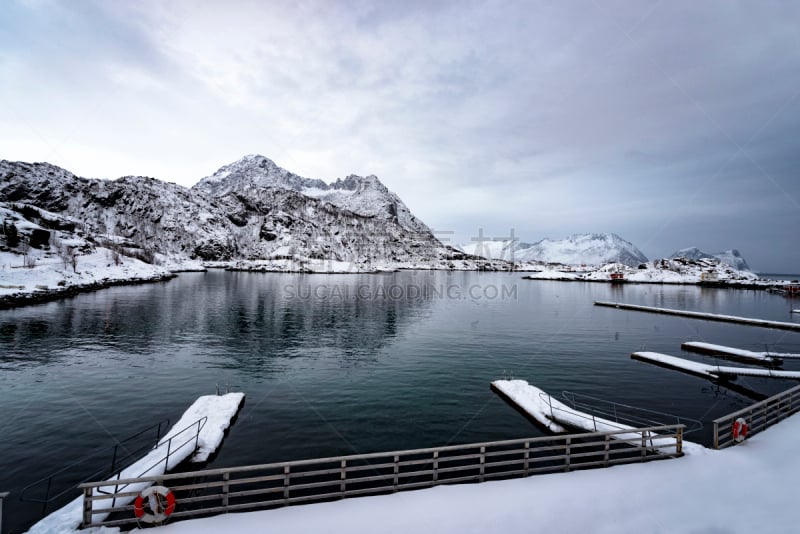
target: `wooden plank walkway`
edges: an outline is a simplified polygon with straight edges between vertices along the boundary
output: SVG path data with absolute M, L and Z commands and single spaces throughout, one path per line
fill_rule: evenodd
M 632 359 L 683 372 L 700 377 L 714 380 L 722 378 L 733 379 L 738 376 L 742 376 L 800 380 L 800 371 L 791 371 L 737 367 L 720 366 L 710 365 L 664 354 L 653 352 L 635 352 L 630 355 Z
M 679 310 L 647 306 L 600 301 L 593 303 L 597 306 L 608 307 L 627 310 L 638 311 L 687 317 L 705 320 L 734 323 L 778 329 L 796 331 L 800 331 L 800 323 L 795 323 L 775 321 L 734 316 L 692 311 Z

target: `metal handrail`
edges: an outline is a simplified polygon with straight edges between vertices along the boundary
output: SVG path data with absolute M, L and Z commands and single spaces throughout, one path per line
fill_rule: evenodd
M 160 485 L 168 485 L 177 498 L 179 508 L 170 516 L 175 519 L 197 515 L 279 506 L 362 495 L 370 495 L 452 483 L 479 482 L 499 477 L 526 476 L 537 473 L 564 471 L 678 457 L 682 455 L 682 436 L 685 425 L 680 424 L 615 431 L 552 436 L 333 457 L 198 471 L 83 483 L 78 487 L 84 491 L 84 526 L 117 526 L 136 523 L 132 513 L 128 518 L 93 520 L 94 515 L 115 512 L 133 512 L 132 504 L 93 510 L 93 502 L 136 497 L 136 492 L 119 492 L 112 495 L 98 495 L 95 489 L 117 485 L 154 482 Z M 647 442 L 656 430 L 665 441 L 662 454 L 652 454 Z M 626 434 L 624 439 L 612 440 L 615 434 Z
M 585 412 L 592 416 L 607 417 L 613 418 L 614 422 L 631 426 L 665 425 L 666 421 L 648 417 L 663 417 L 674 420 L 676 424 L 684 424 L 691 423 L 684 432 L 686 434 L 703 429 L 703 422 L 690 418 L 616 402 L 598 398 L 583 394 L 563 390 L 562 397 L 573 409 Z
M 117 467 L 121 463 L 125 466 L 130 464 L 129 460 L 143 451 L 154 447 L 149 442 L 133 450 L 128 450 L 125 444 L 155 429 L 156 433 L 155 441 L 157 444 L 162 437 L 162 429 L 168 428 L 170 420 L 164 419 L 116 442 L 113 446 L 102 446 L 94 449 L 80 459 L 60 468 L 52 473 L 25 486 L 20 492 L 19 501 L 26 502 L 43 503 L 42 513 L 46 513 L 47 505 L 73 490 L 75 486 L 71 483 L 64 489 L 55 494 L 50 494 L 53 481 L 61 473 L 74 471 L 77 466 L 85 464 L 105 452 L 111 456 L 109 469 L 101 468 L 82 478 L 79 482 L 83 482 L 99 476 L 112 476 L 118 471 Z M 43 498 L 28 496 L 31 491 L 46 483 L 47 485 Z M 119 455 L 120 447 L 124 452 L 123 456 Z
M 140 473 L 139 478 L 145 475 L 163 462 L 166 471 L 169 467 L 169 459 L 171 454 L 182 448 L 193 440 L 195 441 L 195 448 L 196 450 L 200 432 L 207 422 L 208 417 L 204 416 L 175 433 L 170 438 L 165 441 L 161 441 L 151 450 L 156 450 L 166 444 L 167 446 L 167 453 L 163 458 L 159 458 L 156 462 Z M 197 431 L 182 443 L 174 448 L 172 446 L 174 439 L 197 425 Z M 117 471 L 117 478 L 115 486 L 115 492 L 126 489 L 129 484 L 125 482 L 126 479 L 120 479 L 121 474 L 124 469 Z M 112 494 L 99 488 L 98 488 L 98 493 Z M 121 484 L 125 485 L 121 488 L 117 487 Z

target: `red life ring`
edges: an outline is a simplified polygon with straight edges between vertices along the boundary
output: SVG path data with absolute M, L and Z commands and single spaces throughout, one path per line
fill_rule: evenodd
M 148 523 L 152 523 L 164 521 L 174 512 L 176 505 L 176 500 L 174 494 L 170 489 L 163 486 L 150 486 L 141 492 L 136 498 L 134 504 L 134 513 L 137 518 L 143 522 Z M 147 500 L 151 511 L 146 513 L 145 506 L 145 500 Z M 162 496 L 166 503 L 162 503 Z
M 739 442 L 743 441 L 747 437 L 748 429 L 748 425 L 745 419 L 740 417 L 735 420 L 733 424 L 732 430 L 732 434 L 734 441 Z

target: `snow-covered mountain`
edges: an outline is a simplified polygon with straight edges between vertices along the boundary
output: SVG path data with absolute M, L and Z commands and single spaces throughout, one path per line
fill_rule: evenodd
M 569 265 L 600 265 L 616 262 L 635 267 L 649 260 L 635 245 L 614 234 L 593 233 L 589 234 L 574 234 L 563 239 L 555 240 L 547 238 L 532 244 L 508 241 L 482 241 L 458 247 L 467 253 L 494 259 L 519 262 L 559 263 Z
M 615 234 L 592 233 L 590 234 L 574 234 L 560 240 L 544 239 L 536 243 L 529 248 L 519 251 L 520 261 L 538 261 L 550 263 L 600 265 L 615 262 L 634 267 L 649 260 L 635 245 Z
M 412 214 L 400 198 L 392 192 L 374 175 L 364 177 L 351 175 L 327 185 L 323 180 L 303 178 L 276 165 L 272 160 L 260 155 L 248 155 L 233 163 L 224 166 L 212 175 L 203 179 L 191 189 L 215 197 L 222 197 L 231 193 L 249 198 L 260 189 L 270 188 L 294 191 L 308 197 L 315 198 L 340 208 L 363 216 L 381 218 L 399 225 L 407 230 L 424 234 L 431 234 L 430 229 Z
M 350 176 L 330 184 L 301 177 L 282 169 L 264 156 L 247 156 L 203 179 L 192 189 L 146 177 L 125 177 L 114 180 L 85 179 L 51 164 L 0 161 L 0 202 L 29 204 L 79 221 L 86 236 L 107 237 L 175 259 L 197 259 L 211 261 L 246 260 L 328 260 L 363 265 L 375 262 L 383 264 L 423 264 L 433 268 L 453 267 L 452 261 L 475 263 L 456 267 L 480 268 L 475 261 L 440 243 L 426 226 L 410 212 L 405 204 L 375 177 Z
M 707 253 L 702 251 L 696 247 L 688 247 L 674 252 L 668 258 L 683 258 L 696 260 L 701 259 L 716 258 L 722 263 L 726 264 L 740 271 L 751 271 L 749 266 L 738 250 L 734 249 L 726 251 L 714 253 Z

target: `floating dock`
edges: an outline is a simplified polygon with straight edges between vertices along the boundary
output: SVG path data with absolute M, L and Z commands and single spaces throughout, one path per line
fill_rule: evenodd
M 225 432 L 238 412 L 244 399 L 244 393 L 237 392 L 220 395 L 201 396 L 191 405 L 181 418 L 148 454 L 120 472 L 117 480 L 161 475 L 176 467 L 185 460 L 190 458 L 194 462 L 202 462 L 221 445 Z M 70 529 L 78 530 L 82 520 L 84 498 L 81 496 L 60 509 L 53 512 L 37 523 L 29 530 L 29 534 L 64 532 Z M 110 513 L 105 510 L 126 505 L 133 501 L 138 493 L 150 486 L 153 482 L 143 482 L 124 488 L 128 496 L 96 501 L 93 515 L 105 517 Z M 108 488 L 95 488 L 95 496 L 114 494 L 118 488 L 112 486 Z
M 800 380 L 800 371 L 789 371 L 779 370 L 721 366 L 710 365 L 664 354 L 653 352 L 635 352 L 630 355 L 632 359 L 683 372 L 698 377 L 714 380 L 726 379 L 733 380 L 739 376 Z
M 597 301 L 593 304 L 600 306 L 628 310 L 679 316 L 714 321 L 734 323 L 778 329 L 796 331 L 800 331 L 800 323 L 783 322 L 709 313 L 679 310 L 647 306 L 611 302 Z
M 567 432 L 570 428 L 588 432 L 607 432 L 632 431 L 629 433 L 623 432 L 611 435 L 612 439 L 637 444 L 641 442 L 642 434 L 634 427 L 577 410 L 561 402 L 542 390 L 523 380 L 497 380 L 491 383 L 491 389 L 537 425 L 555 433 Z M 654 450 L 674 448 L 674 442 L 667 438 L 659 438 L 659 434 L 653 433 L 648 439 L 649 447 Z M 683 440 L 684 447 L 696 448 L 701 446 Z
M 702 342 L 686 342 L 681 345 L 682 350 L 712 356 L 718 356 L 722 358 L 745 363 L 760 365 L 768 367 L 773 367 L 781 365 L 782 359 L 776 355 L 772 355 L 766 352 L 757 352 Z

